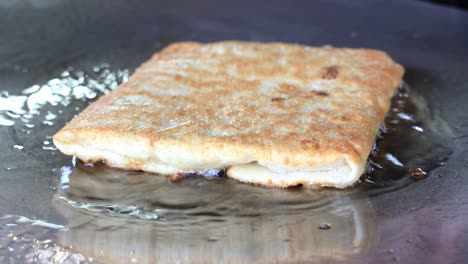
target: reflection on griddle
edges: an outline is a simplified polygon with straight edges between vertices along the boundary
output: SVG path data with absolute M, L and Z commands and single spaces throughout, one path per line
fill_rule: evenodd
M 55 208 L 67 221 L 68 232 L 58 232 L 58 242 L 63 245 L 71 245 L 77 252 L 107 263 L 120 263 L 193 262 L 197 263 L 242 262 L 288 262 L 324 259 L 342 259 L 365 250 L 375 241 L 376 227 L 372 208 L 365 197 L 354 191 L 346 191 L 296 189 L 274 190 L 238 183 L 225 178 L 206 179 L 201 177 L 195 177 L 174 183 L 159 175 L 121 171 L 96 165 L 92 168 L 79 164 L 71 170 L 63 169 L 63 180 L 54 204 Z M 319 228 L 328 224 L 328 229 Z

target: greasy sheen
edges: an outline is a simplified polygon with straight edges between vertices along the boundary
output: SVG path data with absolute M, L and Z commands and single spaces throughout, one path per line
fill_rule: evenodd
M 290 44 L 229 41 L 206 44 L 189 42 L 175 43 L 164 49 L 138 68 L 129 81 L 92 104 L 53 137 L 55 143 L 60 150 L 88 162 L 105 161 L 109 166 L 167 174 L 214 168 L 228 168 L 234 165 L 254 164 L 275 175 L 265 180 L 255 180 L 255 170 L 242 170 L 253 174 L 239 176 L 228 171 L 228 175 L 243 181 L 265 185 L 283 187 L 294 185 L 347 187 L 356 182 L 364 171 L 366 162 L 379 128 L 390 106 L 390 101 L 405 71 L 385 53 L 377 50 L 324 47 L 312 47 Z M 325 180 L 307 178 L 307 171 L 342 163 L 348 166 L 351 176 L 341 175 L 334 181 L 335 174 Z M 297 176 L 293 182 L 287 180 L 290 171 Z

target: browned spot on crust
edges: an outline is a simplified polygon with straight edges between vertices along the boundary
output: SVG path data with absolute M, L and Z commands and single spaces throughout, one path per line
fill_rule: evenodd
M 349 115 L 345 115 L 341 116 L 341 121 L 346 122 L 346 121 L 350 121 L 352 117 Z
M 287 134 L 281 135 L 278 139 L 278 140 L 283 141 L 297 140 L 301 138 L 301 136 L 297 133 L 289 133 Z
M 286 98 L 280 97 L 275 97 L 271 98 L 271 101 L 274 102 L 282 102 L 286 100 Z
M 279 86 L 281 90 L 286 91 L 286 92 L 289 91 L 294 91 L 296 88 L 296 86 L 292 84 L 288 83 L 281 83 Z
M 335 65 L 327 67 L 326 66 L 324 74 L 322 75 L 322 79 L 326 79 L 328 80 L 332 79 L 336 79 L 338 75 L 339 71 L 339 67 Z
M 325 109 L 316 109 L 315 112 L 319 115 L 324 116 L 329 114 L 331 112 Z
M 319 144 L 317 143 L 315 139 L 311 139 L 307 140 L 301 140 L 300 143 L 302 149 L 305 150 L 317 149 L 319 148 Z

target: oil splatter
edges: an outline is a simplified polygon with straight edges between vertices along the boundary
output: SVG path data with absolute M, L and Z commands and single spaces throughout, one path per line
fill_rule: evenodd
M 108 93 L 122 83 L 127 81 L 129 77 L 129 70 L 125 69 L 120 69 L 112 71 L 109 64 L 104 63 L 93 67 L 93 71 L 86 71 L 69 67 L 58 76 L 41 85 L 36 84 L 24 89 L 20 95 L 11 95 L 6 91 L 0 91 L 0 126 L 12 126 L 18 123 L 22 123 L 28 128 L 33 128 L 32 119 L 38 116 L 42 119 L 42 124 L 51 126 L 55 124 L 52 120 L 56 119 L 60 112 L 47 111 L 46 113 L 41 113 L 45 105 L 58 106 L 60 105 L 66 107 L 74 100 L 88 101 L 95 98 L 100 95 Z
M 408 174 L 411 175 L 409 176 L 415 180 L 420 180 L 426 178 L 427 174 L 425 171 L 420 168 L 413 168 L 408 170 Z

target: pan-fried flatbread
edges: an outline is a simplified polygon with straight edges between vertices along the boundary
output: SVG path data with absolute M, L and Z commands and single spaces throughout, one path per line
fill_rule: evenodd
M 377 50 L 322 47 L 318 48 L 292 44 L 241 42 L 233 41 L 207 44 L 187 42 L 173 44 L 158 53 L 136 70 L 128 82 L 92 104 L 53 137 L 56 146 L 63 152 L 89 162 L 104 161 L 108 166 L 166 174 L 182 173 L 187 171 L 228 168 L 227 176 L 241 181 L 269 186 L 284 187 L 296 185 L 346 187 L 356 182 L 365 170 L 366 161 L 381 123 L 390 106 L 390 101 L 401 79 L 404 70 L 385 53 Z

